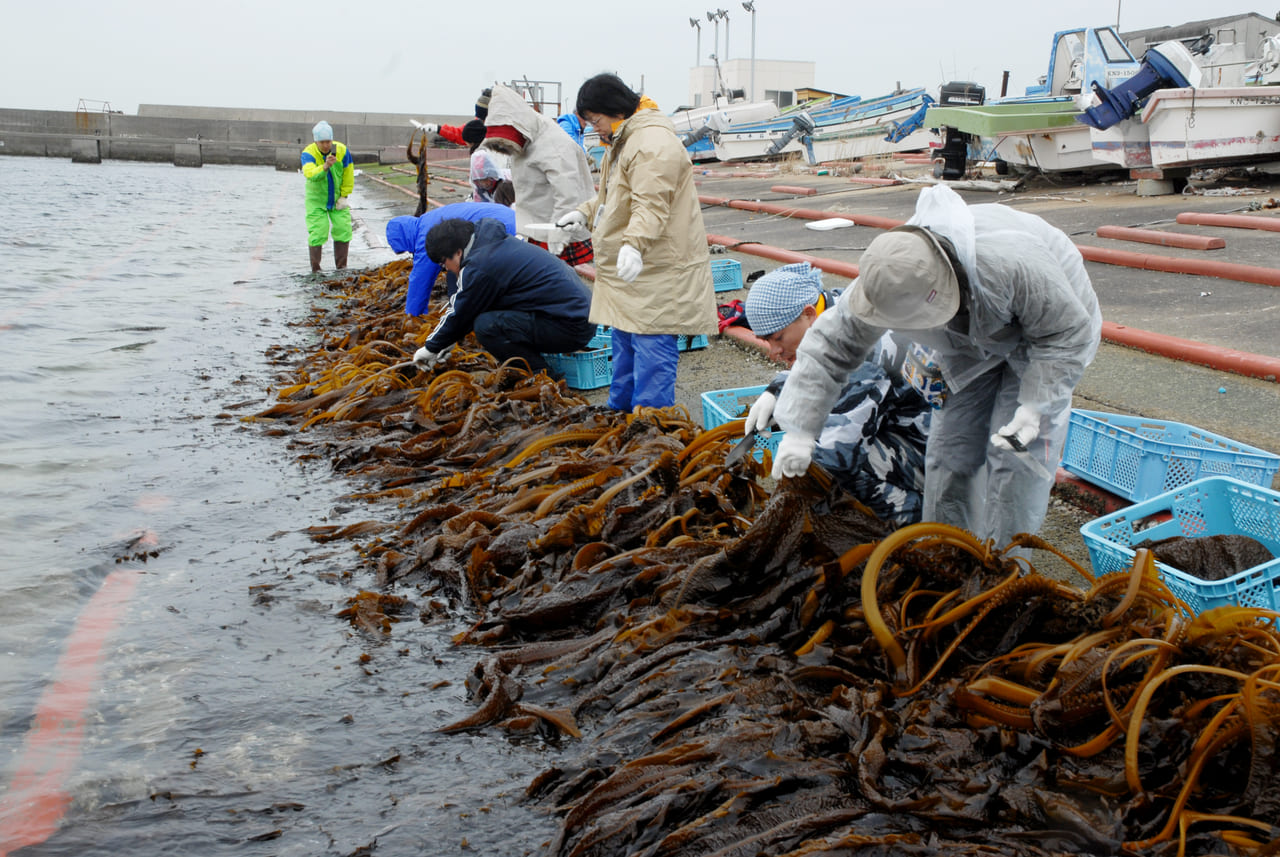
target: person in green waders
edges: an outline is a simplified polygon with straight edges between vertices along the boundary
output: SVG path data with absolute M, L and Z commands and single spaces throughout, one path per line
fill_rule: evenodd
M 301 155 L 301 169 L 306 181 L 305 198 L 311 272 L 320 272 L 323 247 L 332 230 L 335 267 L 340 270 L 346 268 L 349 244 L 352 236 L 352 225 L 349 198 L 354 186 L 354 172 L 353 161 L 347 146 L 333 140 L 333 131 L 328 122 L 322 120 L 313 127 L 313 143 L 305 148 Z

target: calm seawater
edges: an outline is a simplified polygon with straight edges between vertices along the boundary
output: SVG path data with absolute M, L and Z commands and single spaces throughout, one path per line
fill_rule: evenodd
M 479 655 L 451 648 L 448 636 L 469 623 L 462 613 L 449 628 L 401 621 L 384 643 L 361 636 L 334 615 L 369 580 L 362 578 L 352 543 L 315 544 L 301 529 L 377 517 L 377 512 L 342 498 L 351 489 L 324 461 L 301 462 L 284 441 L 238 419 L 272 403 L 267 390 L 279 380 L 263 353 L 275 343 L 304 343 L 309 331 L 290 325 L 305 319 L 316 289 L 308 277 L 300 175 L 265 168 L 208 166 L 198 169 L 111 161 L 88 166 L 59 159 L 0 157 L 8 216 L 0 242 L 0 827 L 0 855 L 287 855 L 529 853 L 554 833 L 554 819 L 518 803 L 526 783 L 555 760 L 557 749 L 487 733 L 445 737 L 431 731 L 471 710 L 462 682 Z M 372 266 L 394 258 L 381 238 L 390 207 L 366 198 L 357 181 L 352 267 Z M 42 819 L 49 834 L 29 835 Z

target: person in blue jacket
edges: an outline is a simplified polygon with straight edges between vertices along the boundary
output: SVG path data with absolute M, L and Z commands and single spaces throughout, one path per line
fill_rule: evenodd
M 485 217 L 475 222 L 450 217 L 429 229 L 425 240 L 428 257 L 457 277 L 457 285 L 439 322 L 413 358 L 421 369 L 430 370 L 451 348 L 473 330 L 482 347 L 502 363 L 516 357 L 527 363 L 531 372 L 545 371 L 556 378 L 542 354 L 572 352 L 586 347 L 597 329 L 588 319 L 592 296 L 577 274 L 567 263 L 546 251 L 508 234 L 502 221 Z
M 401 216 L 390 219 L 386 227 L 386 238 L 391 249 L 397 253 L 413 251 L 413 265 L 408 284 L 405 307 L 405 313 L 414 316 L 427 314 L 429 300 L 441 266 L 428 257 L 425 240 L 427 234 L 432 227 L 446 219 L 455 218 L 474 222 L 486 217 L 500 220 L 508 234 L 515 234 L 515 212 L 508 206 L 494 203 L 460 202 L 438 207 L 419 216 Z M 454 276 L 450 273 L 447 277 L 447 290 L 451 294 L 455 286 Z
M 578 145 L 586 149 L 585 140 L 585 131 L 581 121 L 576 113 L 571 112 L 558 115 L 555 120 Z

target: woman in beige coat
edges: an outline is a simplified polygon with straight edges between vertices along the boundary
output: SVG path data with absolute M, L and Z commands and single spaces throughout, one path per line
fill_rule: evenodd
M 627 412 L 638 406 L 668 407 L 674 404 L 678 352 L 676 335 L 716 334 L 717 315 L 704 226 L 689 159 L 670 120 L 613 74 L 600 74 L 586 81 L 577 93 L 576 113 L 592 124 L 607 148 L 601 167 L 597 196 L 560 217 L 558 226 L 590 228 L 597 271 L 589 320 L 612 327 L 613 374 L 608 405 Z

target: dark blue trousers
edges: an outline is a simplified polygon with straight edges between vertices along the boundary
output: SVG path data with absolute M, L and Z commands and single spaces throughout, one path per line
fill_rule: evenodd
M 496 358 L 500 363 L 512 358 L 520 358 L 527 362 L 532 373 L 544 370 L 555 377 L 542 355 L 546 353 L 562 353 L 576 351 L 585 347 L 595 333 L 596 327 L 585 318 L 569 319 L 551 316 L 543 313 L 508 310 L 495 310 L 478 315 L 472 328 L 482 347 Z

